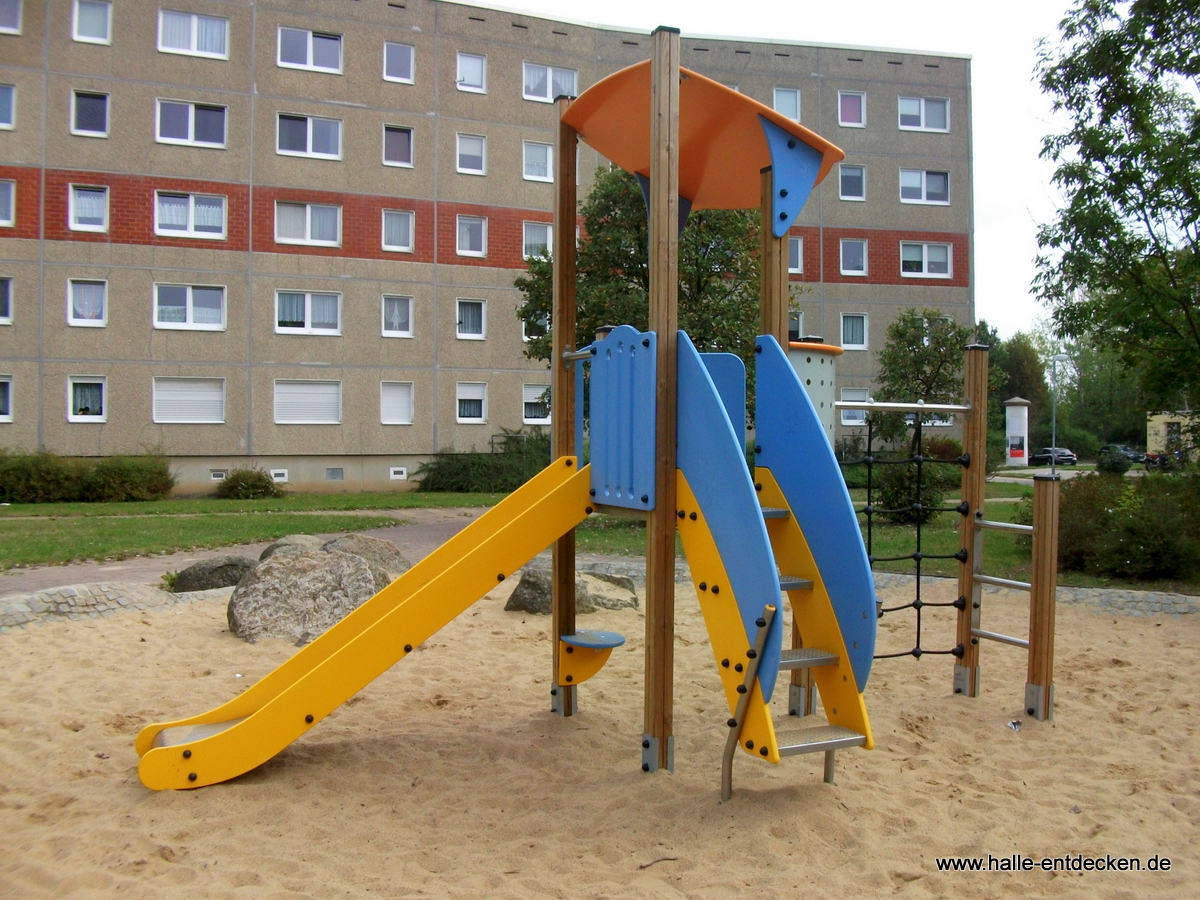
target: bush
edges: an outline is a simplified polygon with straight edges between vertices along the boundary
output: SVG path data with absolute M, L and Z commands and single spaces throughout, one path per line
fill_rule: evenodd
M 422 464 L 414 474 L 414 479 L 419 481 L 419 491 L 503 493 L 515 490 L 547 466 L 550 460 L 550 434 L 543 429 L 535 429 L 529 432 L 505 431 L 494 440 L 494 452 L 440 452 L 430 461 Z
M 81 499 L 88 502 L 112 502 L 149 501 L 163 498 L 168 495 L 175 484 L 175 478 L 171 473 L 166 458 L 159 453 L 135 457 L 121 456 L 104 458 L 97 461 L 83 475 L 81 487 Z
M 961 442 L 952 437 L 944 436 L 934 436 L 925 441 L 924 455 L 929 458 L 941 460 L 956 460 L 963 455 L 963 448 Z
M 1097 472 L 1108 475 L 1121 476 L 1131 468 L 1131 462 L 1122 452 L 1109 450 L 1100 454 L 1097 460 L 1096 468 Z
M 268 472 L 258 468 L 250 467 L 235 469 L 229 472 L 225 479 L 217 486 L 216 497 L 223 499 L 249 500 L 280 497 L 285 493 L 274 481 Z
M 917 469 L 915 464 L 896 465 L 891 464 L 875 467 L 872 504 L 879 511 L 882 518 L 896 524 L 928 523 L 941 511 L 946 491 L 959 482 L 958 469 L 942 465 L 926 465 L 922 466 L 919 508 L 913 508 L 917 501 Z
M 0 451 L 0 502 L 19 503 L 151 501 L 167 496 L 176 483 L 167 460 L 161 453 L 154 452 L 141 456 L 108 457 L 97 460 L 85 460 L 61 457 L 50 453 L 18 454 Z

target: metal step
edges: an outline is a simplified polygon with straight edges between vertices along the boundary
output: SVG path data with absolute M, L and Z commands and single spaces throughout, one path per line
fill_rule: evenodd
M 865 736 L 846 728 L 832 725 L 825 725 L 778 736 L 780 740 L 790 740 L 794 743 L 778 746 L 780 757 L 820 752 L 824 752 L 864 745 L 866 740 Z
M 839 662 L 838 655 L 816 648 L 783 649 L 781 656 L 779 670 L 793 670 L 835 665 Z
M 811 590 L 813 587 L 813 581 L 808 579 L 790 575 L 780 575 L 780 591 L 803 590 Z
M 767 507 L 763 507 L 762 512 L 764 519 L 785 519 L 790 517 L 790 510 L 785 508 Z

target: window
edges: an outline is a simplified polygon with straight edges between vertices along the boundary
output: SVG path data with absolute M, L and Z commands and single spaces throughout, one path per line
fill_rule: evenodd
M 847 426 L 862 426 L 866 424 L 866 410 L 854 409 L 841 409 L 840 414 L 841 424 Z M 869 398 L 869 389 L 851 388 L 843 388 L 840 392 L 840 399 L 845 402 L 866 402 Z
M 16 89 L 14 85 L 0 84 L 0 130 L 9 130 L 15 127 Z
M 803 311 L 791 310 L 788 314 L 788 341 L 799 341 L 803 335 Z
M 803 238 L 789 236 L 788 241 L 788 272 L 791 274 L 799 274 L 803 273 Z
M 224 147 L 226 142 L 226 107 L 177 101 L 158 100 L 158 113 L 157 140 L 161 143 L 181 144 L 214 147 Z
M 79 135 L 93 137 L 108 137 L 108 94 L 73 91 L 72 133 Z
M 105 327 L 107 323 L 107 281 L 97 281 L 70 279 L 68 283 L 68 308 L 67 317 L 69 325 L 87 327 Z
M 478 424 L 486 422 L 487 412 L 487 383 L 457 383 L 456 388 L 456 421 L 460 423 L 471 423 Z
M 944 171 L 912 170 L 900 169 L 900 202 L 938 204 L 949 204 L 949 173 Z
M 842 275 L 866 276 L 867 272 L 867 241 L 858 239 L 841 239 L 840 244 L 840 271 Z
M 276 424 L 341 424 L 341 381 L 309 381 L 275 380 L 274 385 L 274 420 Z
M 523 255 L 526 259 L 534 257 L 551 257 L 552 225 L 546 223 L 526 222 L 523 225 Z
M 899 128 L 903 130 L 916 130 L 949 132 L 949 100 L 945 99 L 901 96 L 898 101 L 899 119 Z
M 796 89 L 782 88 L 775 88 L 773 96 L 773 108 L 782 115 L 797 122 L 800 120 L 800 91 Z
M 838 98 L 839 125 L 846 127 L 865 127 L 865 92 L 839 91 Z
M 843 349 L 867 350 L 867 316 L 863 314 L 843 314 L 841 318 L 842 326 L 842 345 Z
M 457 56 L 457 90 L 480 93 L 486 93 L 486 56 L 459 52 Z
M 0 180 L 0 226 L 10 227 L 14 225 L 15 217 L 15 182 L 10 180 Z
M 523 142 L 523 176 L 525 180 L 553 182 L 553 146 L 549 144 L 530 142 Z
M 412 252 L 415 215 L 412 211 L 385 210 L 383 212 L 382 241 L 382 249 L 400 252 Z
M 13 422 L 12 405 L 12 376 L 8 375 L 0 375 L 0 422 Z
M 292 203 L 276 201 L 276 242 L 282 243 L 309 244 L 327 246 L 338 246 L 340 242 L 340 228 L 341 206 L 306 203 Z
M 156 192 L 156 206 L 155 233 L 164 236 L 201 238 L 208 239 L 224 239 L 226 232 L 226 198 L 221 196 Z
M 385 295 L 382 298 L 382 336 L 389 337 L 411 338 L 413 334 L 412 323 L 412 307 L 413 297 Z
M 459 133 L 457 137 L 457 171 L 461 173 L 480 175 L 486 174 L 486 140 L 484 136 L 465 134 Z
M 106 378 L 102 376 L 68 376 L 67 395 L 67 422 L 82 422 L 103 423 L 107 421 L 106 392 Z
M 414 82 L 414 68 L 415 50 L 413 46 L 399 43 L 385 42 L 384 47 L 383 79 L 387 81 L 411 84 Z
M 76 42 L 111 45 L 111 24 L 112 4 L 106 0 L 75 0 L 74 8 L 72 37 Z
M 577 71 L 575 70 L 525 62 L 523 69 L 523 95 L 524 99 L 550 103 L 558 96 L 576 97 L 577 93 Z
M 160 10 L 158 48 L 162 52 L 222 59 L 228 59 L 227 40 L 229 23 L 227 19 L 167 10 Z
M 152 383 L 152 418 L 154 423 L 224 424 L 225 419 L 225 380 L 221 378 L 201 378 L 155 377 Z
M 839 165 L 839 173 L 840 199 L 861 201 L 865 201 L 865 166 L 843 165 Z
M 13 320 L 12 307 L 12 279 L 8 277 L 0 277 L 0 325 L 11 325 Z
M 71 184 L 69 191 L 69 229 L 78 231 L 105 232 L 108 227 L 108 188 L 103 186 L 83 186 Z
M 523 384 L 522 389 L 522 400 L 523 404 L 522 419 L 524 424 L 550 424 L 551 419 L 550 400 L 550 384 Z
M 413 382 L 388 382 L 381 382 L 381 393 L 380 406 L 381 424 L 390 424 L 407 425 L 413 423 Z
M 537 316 L 533 322 L 529 322 L 524 319 L 521 320 L 522 340 L 526 342 L 538 338 L 542 338 L 548 335 L 550 331 L 549 313 L 544 312 Z
M 482 300 L 470 300 L 458 299 L 457 304 L 457 335 L 458 339 L 475 340 L 483 340 L 486 336 L 486 302 Z
M 950 278 L 952 274 L 951 267 L 951 245 L 938 243 L 911 243 L 901 242 L 900 248 L 901 262 L 901 275 L 905 277 L 925 277 Z
M 413 167 L 413 130 L 407 127 L 390 125 L 385 125 L 383 139 L 383 161 L 385 165 L 409 167 Z
M 277 139 L 277 153 L 281 155 L 303 156 L 336 159 L 341 159 L 341 146 L 340 137 L 342 120 L 308 116 L 280 114 L 278 116 Z
M 154 327 L 161 329 L 178 329 L 220 331 L 226 328 L 225 309 L 225 288 L 221 286 L 170 284 L 156 284 L 154 302 Z
M 340 315 L 341 295 L 336 293 L 276 291 L 276 333 L 340 335 Z
M 280 26 L 278 36 L 278 55 L 277 62 L 280 67 L 294 68 L 335 73 L 342 73 L 342 47 L 340 35 L 317 32 Z
M 457 220 L 457 254 L 461 256 L 473 256 L 486 257 L 487 221 L 486 217 L 478 217 L 458 215 Z
M 21 0 L 0 0 L 0 33 L 21 34 L 21 15 L 22 9 Z

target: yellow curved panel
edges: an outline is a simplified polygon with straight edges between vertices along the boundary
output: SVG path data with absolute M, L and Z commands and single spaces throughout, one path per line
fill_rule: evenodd
M 559 670 L 559 685 L 577 685 L 595 675 L 609 659 L 613 648 L 589 648 L 574 646 L 560 641 Z

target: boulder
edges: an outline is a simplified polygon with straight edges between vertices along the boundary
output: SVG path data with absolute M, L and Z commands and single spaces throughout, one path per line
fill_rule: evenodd
M 394 579 L 408 570 L 411 566 L 394 544 L 389 541 L 354 533 L 341 536 L 325 543 L 321 548 L 326 551 L 338 551 L 355 555 L 364 559 L 370 564 L 388 573 Z
M 230 599 L 227 614 L 230 631 L 250 643 L 267 636 L 288 641 L 300 646 L 316 638 L 390 583 L 390 575 L 358 556 L 338 551 L 310 550 L 277 555 L 263 561 L 241 581 Z
M 303 550 L 319 550 L 326 544 L 326 539 L 311 535 L 301 534 L 284 536 L 271 544 L 260 554 L 260 561 L 267 559 L 283 548 L 288 547 L 297 547 Z
M 632 579 L 627 576 L 596 572 L 577 573 L 575 586 L 576 610 L 579 614 L 593 613 L 599 608 L 609 609 L 638 608 L 638 600 Z M 518 611 L 547 616 L 551 611 L 551 568 L 544 566 L 530 565 L 523 568 L 520 581 L 509 597 L 505 607 L 505 611 Z
M 226 555 L 200 561 L 176 573 L 173 589 L 175 593 L 183 593 L 208 590 L 233 586 L 237 585 L 247 573 L 257 565 L 256 561 L 250 558 L 230 555 Z

